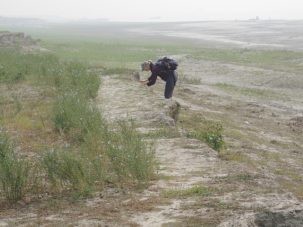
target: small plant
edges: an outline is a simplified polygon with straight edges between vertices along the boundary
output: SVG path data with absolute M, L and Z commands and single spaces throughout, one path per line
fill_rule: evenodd
M 223 148 L 224 144 L 224 142 L 223 138 L 222 133 L 221 134 L 222 129 L 216 129 L 210 132 L 206 132 L 203 136 L 205 140 L 214 150 L 219 151 Z
M 7 200 L 11 203 L 17 202 L 17 201 L 21 200 L 25 193 L 28 185 L 29 172 L 30 168 L 28 162 L 17 157 L 13 151 L 13 147 L 8 138 L 4 133 L 0 133 L 0 180 L 2 192 Z
M 207 143 L 210 147 L 217 151 L 221 151 L 224 147 L 224 141 L 222 133 L 223 131 L 223 127 L 221 123 L 211 120 L 207 120 L 204 118 L 200 116 L 193 116 L 193 118 L 192 119 L 188 118 L 182 120 L 181 122 L 187 126 L 189 131 L 187 135 L 190 138 L 194 138 Z

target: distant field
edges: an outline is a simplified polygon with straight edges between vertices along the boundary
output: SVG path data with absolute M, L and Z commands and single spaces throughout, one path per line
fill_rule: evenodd
M 33 26 L 26 25 L 22 26 L 0 25 L 0 30 L 21 31 L 31 35 L 42 40 L 42 45 L 54 52 L 60 57 L 64 59 L 85 61 L 98 66 L 113 67 L 136 68 L 138 63 L 146 59 L 155 59 L 160 56 L 167 55 L 188 55 L 200 59 L 258 66 L 289 71 L 300 71 L 303 67 L 303 40 L 302 21 L 229 21 L 227 22 L 204 22 L 170 23 L 108 23 L 82 24 L 78 23 L 62 24 L 44 24 Z

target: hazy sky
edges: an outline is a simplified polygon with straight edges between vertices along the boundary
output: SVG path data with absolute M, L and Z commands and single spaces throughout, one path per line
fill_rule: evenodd
M 150 0 L 152 1 L 142 0 L 0 0 L 0 16 L 9 16 L 14 17 L 18 16 L 27 17 L 53 18 L 72 19 L 90 19 L 105 18 L 117 21 L 135 21 L 158 20 L 166 21 L 187 20 L 217 20 L 226 19 L 230 20 L 239 19 L 246 19 L 258 16 L 262 19 L 303 19 L 303 0 Z

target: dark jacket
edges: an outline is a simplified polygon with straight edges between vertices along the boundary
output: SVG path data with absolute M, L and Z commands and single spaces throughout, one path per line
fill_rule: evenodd
M 167 81 L 168 73 L 168 72 L 160 68 L 160 66 L 153 64 L 151 64 L 151 73 L 152 73 L 150 77 L 149 76 L 147 86 L 151 86 L 154 85 L 157 79 L 157 76 L 159 76 L 162 80 Z

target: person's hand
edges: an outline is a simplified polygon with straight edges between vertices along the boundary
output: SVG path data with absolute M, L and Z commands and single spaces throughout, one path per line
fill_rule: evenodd
M 141 80 L 139 81 L 142 85 L 146 85 L 148 81 L 149 80 Z

